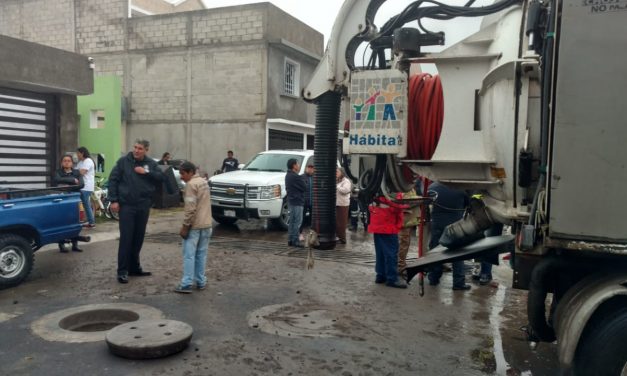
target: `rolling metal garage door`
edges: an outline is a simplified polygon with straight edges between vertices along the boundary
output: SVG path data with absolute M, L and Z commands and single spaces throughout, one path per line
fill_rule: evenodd
M 295 149 L 303 149 L 303 134 L 299 133 L 283 131 L 273 129 L 269 129 L 268 150 Z
M 33 188 L 41 188 L 50 184 L 50 177 L 54 168 L 55 152 L 54 111 L 53 97 L 49 96 L 0 88 L 0 187 Z

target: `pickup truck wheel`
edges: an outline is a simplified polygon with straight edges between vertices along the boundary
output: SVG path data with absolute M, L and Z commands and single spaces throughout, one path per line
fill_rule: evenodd
M 599 309 L 593 316 L 583 333 L 575 357 L 575 364 L 573 368 L 577 375 L 625 375 L 627 368 L 627 332 L 627 302 L 624 298 L 604 304 Z
M 222 225 L 233 225 L 237 222 L 238 218 L 228 217 L 227 217 L 220 215 L 214 214 L 212 216 L 215 221 Z
M 272 220 L 273 224 L 278 228 L 282 229 L 283 230 L 288 230 L 289 224 L 289 209 L 288 204 L 286 199 L 284 199 L 282 203 L 281 212 L 279 217 L 275 219 Z
M 0 288 L 12 287 L 17 285 L 25 279 L 33 268 L 34 260 L 33 251 L 28 241 L 22 237 L 14 235 L 0 235 Z

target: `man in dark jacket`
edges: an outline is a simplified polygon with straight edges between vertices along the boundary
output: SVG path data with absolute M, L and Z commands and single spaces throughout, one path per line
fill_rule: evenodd
M 431 214 L 431 236 L 429 245 L 429 249 L 433 249 L 439 245 L 439 241 L 446 227 L 462 218 L 469 203 L 469 196 L 465 191 L 453 189 L 447 187 L 437 182 L 433 182 L 428 188 L 429 192 L 436 195 Z M 453 261 L 453 290 L 468 290 L 472 287 L 465 282 L 464 261 Z M 439 284 L 443 269 L 441 264 L 432 268 L 428 275 L 430 285 L 434 286 Z
M 165 181 L 165 176 L 158 167 L 157 163 L 146 155 L 149 148 L 149 142 L 145 140 L 136 140 L 133 151 L 118 160 L 109 177 L 109 196 L 111 203 L 111 210 L 120 212 L 119 219 L 120 238 L 119 242 L 117 278 L 119 283 L 128 283 L 128 276 L 150 276 L 150 272 L 142 270 L 139 258 L 139 254 L 143 244 L 145 232 L 154 193 L 157 185 Z
M 221 172 L 229 172 L 238 170 L 239 161 L 233 156 L 233 151 L 229 150 L 227 153 L 227 158 L 224 159 L 223 162 L 221 169 Z
M 305 174 L 302 176 L 305 182 L 306 186 L 304 197 L 303 218 L 299 231 L 301 234 L 299 240 L 303 238 L 302 232 L 305 227 L 310 227 L 311 225 L 312 212 L 313 200 L 313 182 L 314 174 L 315 170 L 313 164 L 308 164 L 305 170 Z
M 297 173 L 300 171 L 300 166 L 297 160 L 293 158 L 288 160 L 287 165 L 288 170 L 286 175 L 285 182 L 289 212 L 288 241 L 288 245 L 302 248 L 303 246 L 299 240 L 299 231 L 303 217 L 303 209 L 305 201 L 304 196 L 306 188 L 305 180 Z

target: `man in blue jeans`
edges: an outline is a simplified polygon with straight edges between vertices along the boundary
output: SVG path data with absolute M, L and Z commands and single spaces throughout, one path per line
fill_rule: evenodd
M 179 234 L 183 239 L 183 276 L 180 283 L 174 291 L 187 294 L 192 292 L 192 285 L 195 281 L 198 290 L 204 290 L 208 281 L 205 275 L 206 262 L 209 240 L 212 234 L 212 219 L 209 187 L 207 181 L 196 174 L 196 167 L 190 162 L 183 162 L 179 168 L 181 180 L 186 183 L 184 195 L 184 220 Z
M 300 228 L 303 217 L 303 211 L 305 200 L 306 183 L 303 177 L 299 175 L 300 166 L 297 160 L 292 158 L 287 161 L 287 168 L 288 170 L 285 179 L 285 185 L 287 193 L 287 199 L 289 211 L 288 242 L 288 246 L 292 246 L 302 248 L 303 246 L 299 240 Z
M 435 194 L 436 196 L 431 213 L 431 235 L 428 249 L 432 249 L 439 245 L 439 240 L 446 226 L 459 220 L 463 217 L 465 210 L 469 203 L 470 197 L 463 191 L 449 188 L 437 182 L 433 182 L 428 188 L 430 194 Z M 472 287 L 465 283 L 465 278 L 464 261 L 453 261 L 453 290 L 468 290 Z M 442 266 L 439 265 L 432 268 L 428 275 L 430 285 L 434 286 L 439 284 L 442 273 Z

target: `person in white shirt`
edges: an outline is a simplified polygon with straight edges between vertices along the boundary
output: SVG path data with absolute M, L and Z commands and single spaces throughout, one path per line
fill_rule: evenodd
M 350 194 L 352 190 L 352 183 L 346 176 L 345 171 L 341 168 L 337 168 L 336 173 L 336 235 L 340 244 L 346 244 L 346 230 L 349 214 Z
M 87 218 L 87 223 L 82 226 L 91 228 L 95 227 L 95 218 L 90 203 L 90 199 L 91 195 L 94 191 L 95 185 L 95 165 L 87 148 L 83 147 L 79 147 L 77 150 L 77 156 L 79 160 L 77 167 L 84 180 L 84 186 L 81 190 L 81 198 Z

